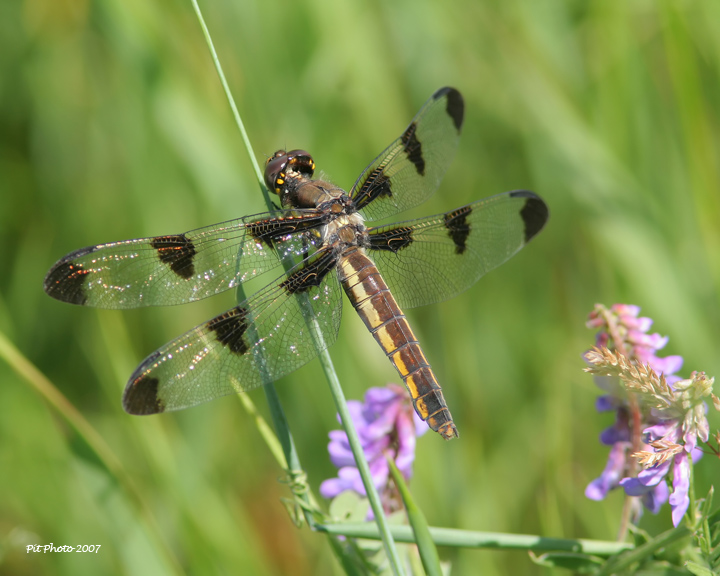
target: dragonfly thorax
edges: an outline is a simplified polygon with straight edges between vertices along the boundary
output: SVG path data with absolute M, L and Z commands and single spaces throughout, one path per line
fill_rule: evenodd
M 336 214 L 354 212 L 354 204 L 344 190 L 331 183 L 320 180 L 312 180 L 300 174 L 292 175 L 289 171 L 280 192 L 281 204 L 286 208 L 316 208 L 329 214 Z
M 344 247 L 361 245 L 366 235 L 366 228 L 363 217 L 357 213 L 352 214 L 343 214 L 332 220 L 326 225 L 323 231 L 325 243 L 330 244 L 338 243 Z

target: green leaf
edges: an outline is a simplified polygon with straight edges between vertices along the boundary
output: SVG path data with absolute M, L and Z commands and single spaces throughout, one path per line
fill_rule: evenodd
M 711 526 L 720 525 L 720 509 L 716 509 L 709 517 L 708 520 Z
M 428 524 L 421 510 L 415 503 L 402 475 L 391 458 L 387 458 L 392 476 L 401 496 L 406 509 L 408 518 L 414 534 L 421 560 L 427 576 L 443 576 L 438 553 L 429 530 Z
M 706 566 L 704 566 L 694 562 L 689 561 L 685 563 L 685 567 L 695 576 L 713 576 L 712 570 Z
M 645 565 L 655 554 L 664 556 L 678 554 L 678 547 L 683 548 L 692 536 L 692 531 L 687 527 L 683 525 L 669 530 L 657 536 L 645 544 L 634 549 L 609 558 L 607 562 L 598 573 L 598 575 L 609 576 L 613 574 L 620 573 L 628 567 L 639 564 Z M 682 540 L 684 543 L 680 544 Z
M 631 525 L 629 528 L 632 534 L 633 539 L 635 547 L 643 545 L 652 540 L 652 536 L 646 531 L 638 527 Z
M 366 520 L 369 508 L 369 501 L 353 491 L 348 490 L 341 493 L 331 501 L 329 508 L 329 513 L 332 518 L 338 521 L 351 522 L 363 522 Z
M 714 486 L 711 485 L 710 489 L 706 497 L 702 500 L 699 508 L 701 515 L 701 520 L 709 518 L 711 513 L 714 493 Z
M 529 556 L 534 563 L 545 567 L 566 569 L 581 574 L 594 574 L 603 563 L 604 559 L 597 557 L 583 554 L 567 553 L 558 553 L 554 552 L 538 555 L 529 552 Z
M 378 572 L 372 564 L 366 558 L 364 552 L 355 545 L 353 540 L 342 541 L 334 537 L 328 538 L 331 547 L 347 576 L 375 576 Z
M 635 572 L 629 572 L 634 576 L 687 576 L 689 572 L 679 567 L 671 565 L 665 562 L 649 562 L 651 563 L 644 564 L 643 567 Z

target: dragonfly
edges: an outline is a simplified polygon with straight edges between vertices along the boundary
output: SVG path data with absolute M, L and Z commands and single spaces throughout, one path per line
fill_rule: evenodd
M 131 375 L 123 394 L 123 407 L 129 414 L 144 415 L 184 409 L 229 394 L 244 392 L 274 381 L 300 368 L 337 340 L 341 318 L 343 292 L 406 385 L 418 416 L 447 440 L 459 435 L 436 377 L 403 311 L 453 298 L 516 253 L 543 229 L 549 217 L 548 207 L 538 195 L 526 190 L 510 191 L 467 204 L 443 214 L 371 227 L 365 223 L 385 219 L 425 202 L 436 190 L 455 155 L 464 119 L 464 101 L 459 91 L 448 86 L 435 92 L 400 135 L 362 171 L 349 193 L 325 179 L 314 179 L 315 161 L 305 150 L 279 150 L 265 162 L 264 180 L 269 190 L 280 198 L 277 209 L 181 233 L 101 244 L 74 251 L 53 264 L 44 281 L 44 289 L 52 298 L 72 304 L 107 309 L 120 309 L 185 304 L 242 286 L 246 281 L 274 270 L 281 273 L 277 278 L 230 309 L 201 324 L 150 354 Z

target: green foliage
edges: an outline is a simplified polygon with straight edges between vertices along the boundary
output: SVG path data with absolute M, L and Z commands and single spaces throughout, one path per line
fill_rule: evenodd
M 530 554 L 530 558 L 538 565 L 553 568 L 560 568 L 566 570 L 570 570 L 574 573 L 581 574 L 595 574 L 604 561 L 602 558 L 594 557 L 590 555 L 567 553 L 548 553 L 537 556 Z
M 459 154 L 436 197 L 408 217 L 436 213 L 507 189 L 528 188 L 542 195 L 552 210 L 548 227 L 527 249 L 466 293 L 448 302 L 407 313 L 441 382 L 462 437 L 448 444 L 432 433 L 420 439 L 412 490 L 430 525 L 573 538 L 613 539 L 622 504 L 620 493 L 599 504 L 583 498 L 584 486 L 601 472 L 606 454 L 596 437 L 611 421 L 593 410 L 595 391 L 579 357 L 593 340 L 582 323 L 596 301 L 637 303 L 672 340 L 667 353 L 685 356 L 684 377 L 695 368 L 719 375 L 720 209 L 716 102 L 720 96 L 720 4 L 712 2 L 456 2 L 405 1 L 378 3 L 202 3 L 208 25 L 257 153 L 268 155 L 281 146 L 307 148 L 330 178 L 348 188 L 365 165 L 397 135 L 433 90 L 445 84 L 461 89 L 468 105 Z M 61 391 L 106 441 L 140 496 L 137 501 L 95 457 L 36 392 L 0 361 L 0 573 L 64 575 L 142 573 L 334 574 L 340 569 L 324 537 L 294 528 L 279 499 L 292 496 L 260 435 L 240 403 L 229 397 L 176 415 L 129 417 L 120 408 L 120 393 L 137 362 L 166 341 L 231 306 L 233 294 L 178 308 L 121 312 L 84 310 L 54 302 L 42 293 L 42 276 L 57 257 L 85 245 L 147 235 L 170 234 L 265 209 L 189 2 L 102 1 L 0 2 L 0 329 Z M 335 472 L 324 449 L 336 412 L 316 364 L 282 380 L 277 386 L 312 490 Z M 347 397 L 360 398 L 366 389 L 398 378 L 357 317 L 348 308 L 339 340 L 331 352 Z M 439 549 L 456 574 L 546 574 L 521 552 Z M 708 517 L 707 547 L 686 569 L 718 568 L 718 515 Z M 25 554 L 25 544 L 102 544 L 98 554 Z M 697 493 L 704 494 L 717 474 L 718 460 L 708 457 L 694 468 Z M 670 526 L 669 509 L 641 524 L 653 536 Z M 262 391 L 251 396 L 264 411 Z
M 408 522 L 411 527 L 425 574 L 429 576 L 442 576 L 442 570 L 438 552 L 429 530 L 427 520 L 415 501 L 401 473 L 392 459 L 388 458 L 391 475 L 401 497 L 407 514 Z

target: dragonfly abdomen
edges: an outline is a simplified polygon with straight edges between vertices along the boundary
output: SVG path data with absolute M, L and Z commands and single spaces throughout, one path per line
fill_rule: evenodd
M 404 314 L 398 305 L 375 265 L 365 254 L 362 248 L 354 248 L 342 256 L 339 266 L 340 277 L 343 287 L 353 306 L 402 378 L 411 395 L 415 410 L 422 420 L 426 421 L 430 428 L 441 434 L 446 440 L 459 436 L 437 380 Z

